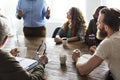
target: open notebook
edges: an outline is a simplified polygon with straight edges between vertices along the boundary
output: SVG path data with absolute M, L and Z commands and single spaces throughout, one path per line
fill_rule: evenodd
M 30 59 L 28 58 L 16 57 L 16 59 L 24 69 L 28 71 L 34 68 L 38 63 L 38 61 L 36 60 Z

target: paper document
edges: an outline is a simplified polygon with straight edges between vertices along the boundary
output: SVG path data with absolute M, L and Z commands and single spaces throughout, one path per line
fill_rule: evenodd
M 28 71 L 35 67 L 38 63 L 38 61 L 36 60 L 31 59 L 27 58 L 17 57 L 15 57 L 16 59 L 24 69 Z

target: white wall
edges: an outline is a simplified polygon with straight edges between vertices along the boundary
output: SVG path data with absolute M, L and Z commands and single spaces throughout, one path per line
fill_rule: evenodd
M 86 12 L 87 22 L 91 21 L 89 20 L 93 18 L 93 14 L 98 6 L 100 6 L 100 0 L 86 0 Z
M 22 30 L 21 26 L 22 28 L 22 22 L 23 24 L 22 20 L 20 20 L 16 19 L 15 15 L 16 11 L 16 7 L 18 0 L 0 0 L 0 7 L 1 11 L 0 9 L 0 14 L 2 14 L 8 18 L 10 30 L 10 33 L 14 35 L 16 34 L 16 30 L 18 29 L 20 31 L 18 32 L 22 34 L 21 31 L 22 33 L 21 28 Z
M 48 37 L 52 37 L 53 31 L 54 31 L 56 27 L 61 27 L 63 23 L 56 23 L 50 22 L 46 24 L 46 28 L 47 34 L 46 36 Z

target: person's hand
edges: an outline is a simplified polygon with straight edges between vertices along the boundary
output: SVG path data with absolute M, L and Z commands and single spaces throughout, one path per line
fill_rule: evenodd
M 80 56 L 81 52 L 79 49 L 75 49 L 74 51 L 73 49 L 72 58 L 75 63 Z
M 57 44 L 58 44 L 62 43 L 62 39 L 59 37 L 55 37 L 54 40 L 56 43 Z
M 94 46 L 92 46 L 88 49 L 93 53 L 94 53 L 97 47 L 95 44 Z
M 23 14 L 21 9 L 18 9 L 17 12 L 20 18 L 21 17 L 22 17 Z
M 39 58 L 38 62 L 40 63 L 44 63 L 47 64 L 48 63 L 48 59 L 46 55 L 40 55 Z
M 13 48 L 15 49 L 11 49 L 10 53 L 14 56 L 16 57 L 19 56 L 19 52 L 17 48 Z
M 50 15 L 50 9 L 51 8 L 47 7 L 46 18 L 49 19 Z

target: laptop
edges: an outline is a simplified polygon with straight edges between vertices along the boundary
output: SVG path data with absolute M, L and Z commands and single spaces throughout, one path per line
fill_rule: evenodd
M 38 65 L 38 61 L 36 60 L 31 59 L 27 58 L 19 57 L 15 57 L 16 59 L 24 69 L 28 71 L 32 69 L 36 66 Z

